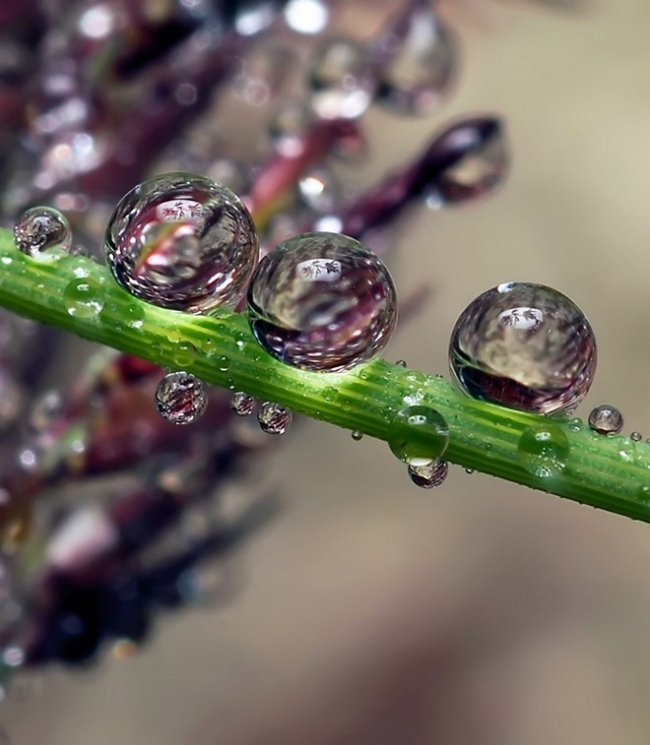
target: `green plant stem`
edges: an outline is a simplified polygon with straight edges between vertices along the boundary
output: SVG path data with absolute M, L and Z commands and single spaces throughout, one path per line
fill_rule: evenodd
M 34 259 L 15 250 L 10 232 L 0 229 L 0 305 L 18 314 L 155 362 L 165 368 L 188 370 L 209 383 L 280 403 L 300 413 L 384 440 L 390 440 L 391 422 L 410 402 L 436 409 L 449 424 L 450 438 L 444 458 L 453 463 L 623 515 L 650 522 L 650 445 L 621 436 L 598 436 L 577 420 L 551 420 L 474 400 L 458 392 L 447 380 L 378 360 L 343 374 L 305 373 L 278 362 L 263 351 L 252 336 L 244 316 L 227 311 L 215 316 L 195 316 L 162 309 L 139 301 L 116 284 L 107 269 L 81 257 Z M 543 459 L 532 466 L 521 447 L 521 437 L 530 427 L 558 432 L 570 450 L 559 464 L 551 459 L 550 475 Z M 408 435 L 415 442 L 424 439 L 417 426 L 411 426 Z M 86 289 L 87 304 L 76 302 Z

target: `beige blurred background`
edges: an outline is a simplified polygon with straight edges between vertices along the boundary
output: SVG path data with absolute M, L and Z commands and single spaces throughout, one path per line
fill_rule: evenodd
M 307 421 L 269 465 L 284 501 L 283 513 L 245 548 L 236 562 L 244 583 L 230 606 L 160 616 L 148 647 L 123 663 L 110 657 L 92 674 L 46 675 L 39 691 L 3 707 L 0 717 L 15 745 L 412 745 L 611 745 L 647 745 L 650 735 L 650 527 L 456 468 L 442 489 L 427 491 L 415 488 L 381 442 L 352 442 L 347 432 Z M 513 279 L 539 281 L 561 289 L 583 307 L 597 332 L 600 355 L 598 377 L 585 407 L 606 401 L 620 406 L 631 429 L 650 437 L 650 412 L 648 408 L 650 241 L 650 2 L 585 0 L 574 11 L 525 0 L 442 0 L 441 12 L 457 29 L 463 45 L 463 68 L 456 93 L 442 113 L 426 120 L 403 120 L 377 110 L 371 118 L 372 161 L 363 175 L 349 169 L 351 179 L 368 180 L 417 151 L 441 121 L 464 112 L 496 111 L 507 117 L 514 158 L 512 176 L 500 194 L 475 206 L 413 214 L 404 225 L 392 266 L 402 295 L 430 277 L 433 295 L 422 313 L 402 326 L 388 353 L 426 371 L 445 372 L 447 336 L 458 313 L 476 294 L 497 283 Z M 350 13 L 356 0 L 344 1 Z

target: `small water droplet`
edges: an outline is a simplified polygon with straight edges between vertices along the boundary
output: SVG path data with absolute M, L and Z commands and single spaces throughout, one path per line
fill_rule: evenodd
M 284 434 L 290 426 L 292 419 L 292 412 L 285 407 L 279 404 L 267 401 L 262 404 L 258 413 L 258 420 L 260 428 L 265 432 L 269 434 Z
M 443 416 L 437 410 L 424 406 L 411 406 L 401 410 L 391 422 L 388 433 L 388 444 L 394 455 L 402 461 L 413 466 L 425 466 L 443 455 L 447 447 L 449 439 L 449 428 Z
M 196 359 L 197 351 L 195 346 L 191 342 L 185 341 L 179 341 L 173 345 L 173 351 L 172 349 L 174 363 L 180 367 L 185 367 L 191 364 Z
M 370 105 L 374 97 L 376 82 L 370 59 L 365 45 L 347 39 L 330 39 L 323 43 L 314 53 L 313 62 L 308 81 L 311 90 L 310 105 L 319 116 L 325 119 L 355 119 L 362 115 Z
M 547 478 L 559 475 L 566 466 L 570 452 L 570 444 L 566 435 L 560 426 L 549 421 L 549 422 L 533 425 L 524 430 L 519 440 L 518 449 L 521 464 L 527 472 L 541 478 Z
M 569 409 L 581 401 L 589 390 L 596 368 L 596 343 L 594 334 L 584 314 L 570 299 L 552 288 L 530 283 L 509 283 L 489 290 L 478 297 L 464 310 L 454 327 L 449 346 L 449 363 L 454 380 L 463 391 L 472 397 L 522 410 L 545 414 L 555 413 Z
M 204 413 L 207 407 L 207 395 L 204 383 L 192 374 L 182 371 L 166 374 L 158 385 L 155 395 L 155 401 L 158 411 L 165 420 L 175 425 L 186 425 L 197 421 Z
M 250 214 L 239 198 L 227 188 L 204 177 L 186 173 L 170 173 L 157 176 L 138 185 L 120 200 L 110 220 L 105 240 L 107 262 L 117 282 L 138 297 L 152 304 L 193 313 L 205 313 L 223 305 L 237 302 L 249 280 L 258 258 L 258 240 Z
M 247 416 L 253 413 L 256 402 L 254 398 L 244 392 L 235 392 L 231 401 L 231 408 L 234 413 L 239 416 Z
M 430 463 L 422 466 L 408 466 L 408 473 L 411 480 L 417 487 L 429 489 L 442 485 L 446 479 L 448 474 L 448 463 L 442 459 L 437 459 Z
M 357 430 L 353 430 L 352 432 L 351 430 L 351 438 L 355 441 L 359 441 L 363 438 L 363 434 L 362 432 Z
M 589 427 L 594 431 L 602 435 L 616 434 L 620 433 L 624 425 L 623 417 L 620 411 L 614 406 L 607 404 L 601 404 L 592 409 L 589 415 L 588 420 Z
M 222 372 L 227 372 L 229 368 L 230 363 L 228 357 L 224 355 L 220 355 L 217 360 L 218 370 Z
M 46 206 L 36 206 L 27 210 L 20 215 L 14 227 L 14 237 L 16 245 L 20 251 L 32 256 L 36 256 L 42 252 L 55 247 L 61 247 L 65 252 L 71 248 L 72 235 L 69 223 L 63 214 L 54 208 Z
M 397 321 L 396 291 L 385 265 L 364 245 L 347 236 L 329 233 L 309 233 L 284 241 L 258 264 L 248 291 L 248 317 L 253 334 L 266 351 L 279 360 L 294 367 L 312 371 L 341 371 L 350 369 L 374 357 L 387 343 Z
M 63 299 L 63 303 L 69 315 L 83 319 L 92 319 L 98 316 L 104 307 L 104 293 L 101 285 L 90 278 L 81 278 L 70 281 L 64 290 Z
M 634 442 L 640 442 L 644 439 L 641 433 L 637 431 L 635 431 L 630 434 L 630 439 Z
M 470 468 L 465 468 L 467 469 L 464 469 L 466 474 L 471 475 L 475 472 L 474 469 Z
M 580 418 L 575 417 L 575 418 L 570 419 L 567 423 L 569 430 L 575 432 L 581 432 L 584 428 L 584 424 Z

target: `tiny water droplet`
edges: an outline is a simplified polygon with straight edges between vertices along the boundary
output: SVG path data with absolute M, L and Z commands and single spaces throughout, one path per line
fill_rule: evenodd
M 234 393 L 231 402 L 231 408 L 234 413 L 239 416 L 249 416 L 254 410 L 256 402 L 254 398 L 248 394 L 239 391 Z
M 549 421 L 545 423 L 533 425 L 524 430 L 519 440 L 518 449 L 521 465 L 530 473 L 541 478 L 547 478 L 559 475 L 566 466 L 570 452 L 570 444 L 566 435 L 560 426 Z
M 580 418 L 575 417 L 575 418 L 570 419 L 567 423 L 569 430 L 575 432 L 581 432 L 584 428 L 584 424 Z
M 313 57 L 314 61 L 307 81 L 311 90 L 310 105 L 319 116 L 325 119 L 355 119 L 362 115 L 370 105 L 374 96 L 376 83 L 370 59 L 365 45 L 347 39 L 330 39 L 323 43 L 315 52 Z
M 32 256 L 36 256 L 42 252 L 55 247 L 60 247 L 66 251 L 70 250 L 72 239 L 72 235 L 69 223 L 63 214 L 54 208 L 46 206 L 36 206 L 27 210 L 20 215 L 14 227 L 14 237 L 16 245 L 20 251 Z
M 64 290 L 63 299 L 63 303 L 69 315 L 83 319 L 92 319 L 98 316 L 104 307 L 104 292 L 100 284 L 89 278 L 81 278 L 70 281 Z
M 621 412 L 614 406 L 607 404 L 601 404 L 592 409 L 589 415 L 588 420 L 589 427 L 594 431 L 602 435 L 616 434 L 620 433 L 624 425 L 624 420 Z
M 410 406 L 401 410 L 391 422 L 388 433 L 388 443 L 391 450 L 398 459 L 412 466 L 425 466 L 443 455 L 447 447 L 449 439 L 449 430 L 446 420 L 438 411 L 429 407 L 421 406 Z
M 186 425 L 197 421 L 206 411 L 208 400 L 204 383 L 194 375 L 183 371 L 166 374 L 158 385 L 155 395 L 155 401 L 158 411 L 165 420 L 175 425 Z
M 396 293 L 391 277 L 381 260 L 364 245 L 347 236 L 329 233 L 310 233 L 297 236 L 282 243 L 259 263 L 248 290 L 248 317 L 253 334 L 261 345 L 275 358 L 297 368 L 314 371 L 344 371 L 369 360 L 385 347 L 398 319 Z
M 110 220 L 105 239 L 107 262 L 117 282 L 138 297 L 152 304 L 193 313 L 206 313 L 221 305 L 236 303 L 248 283 L 258 257 L 258 239 L 250 214 L 239 198 L 227 188 L 204 177 L 186 173 L 170 173 L 157 176 L 138 185 L 120 200 Z
M 640 442 L 644 439 L 641 433 L 637 431 L 635 431 L 630 434 L 630 439 L 634 442 Z
M 417 487 L 429 489 L 442 485 L 446 479 L 448 474 L 448 463 L 442 459 L 437 459 L 432 462 L 421 466 L 408 466 L 408 473 L 411 480 Z
M 501 404 L 512 408 L 544 414 L 555 413 L 572 408 L 583 399 L 590 387 L 596 368 L 596 340 L 590 324 L 580 309 L 567 297 L 552 288 L 530 283 L 508 283 L 489 290 L 478 297 L 464 310 L 454 327 L 449 345 L 449 361 L 453 379 L 464 392 L 475 398 Z
M 359 441 L 363 438 L 363 434 L 362 432 L 357 430 L 353 430 L 352 432 L 351 430 L 351 438 L 355 441 Z
M 284 434 L 290 426 L 293 417 L 291 411 L 285 407 L 279 404 L 267 401 L 262 404 L 258 413 L 258 420 L 260 428 L 266 433 L 271 434 Z

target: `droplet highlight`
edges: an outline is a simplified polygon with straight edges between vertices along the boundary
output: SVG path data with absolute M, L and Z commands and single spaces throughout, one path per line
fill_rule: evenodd
M 586 396 L 595 374 L 597 356 L 595 335 L 587 319 L 579 308 L 561 292 L 545 286 L 529 283 L 506 283 L 487 291 L 474 300 L 463 312 L 454 326 L 449 347 L 449 362 L 453 379 L 464 392 L 475 398 L 526 411 L 549 414 L 572 409 Z

